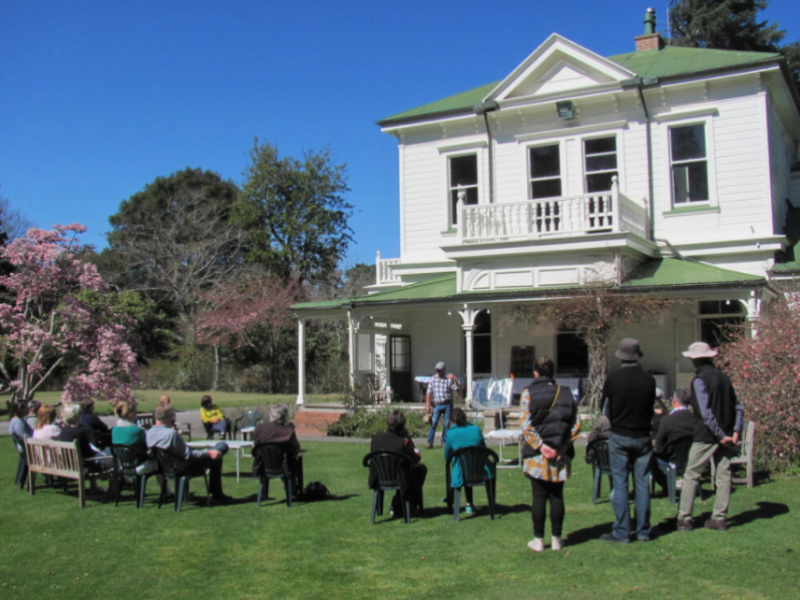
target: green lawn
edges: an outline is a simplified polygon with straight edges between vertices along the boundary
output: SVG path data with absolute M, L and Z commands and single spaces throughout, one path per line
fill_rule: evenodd
M 306 443 L 306 481 L 322 480 L 337 497 L 331 501 L 284 506 L 282 492 L 273 483 L 271 500 L 258 510 L 254 501 L 256 480 L 234 481 L 232 458 L 226 458 L 225 491 L 241 501 L 229 506 L 208 508 L 193 503 L 177 514 L 167 507 L 156 510 L 154 481 L 150 481 L 148 506 L 136 511 L 129 491 L 120 507 L 91 501 L 81 510 L 75 498 L 44 487 L 33 498 L 12 486 L 17 457 L 7 437 L 0 446 L 0 598 L 137 598 L 319 598 L 323 599 L 484 598 L 586 599 L 617 598 L 790 599 L 800 597 L 797 548 L 800 522 L 792 513 L 800 496 L 800 477 L 763 481 L 752 491 L 737 485 L 731 504 L 732 529 L 724 533 L 702 530 L 689 533 L 671 531 L 669 521 L 676 509 L 664 498 L 653 501 L 653 521 L 660 532 L 651 542 L 618 546 L 597 541 L 609 528 L 613 513 L 607 500 L 591 506 L 591 477 L 579 448 L 575 476 L 567 484 L 567 545 L 563 551 L 534 554 L 525 546 L 531 537 L 530 488 L 518 469 L 500 470 L 498 486 L 500 517 L 492 522 L 485 509 L 457 524 L 444 511 L 442 450 L 423 451 L 430 470 L 425 490 L 426 517 L 407 526 L 400 519 L 369 525 L 370 497 L 361 460 L 368 448 L 365 443 Z M 476 503 L 485 507 L 484 491 L 476 491 Z M 697 506 L 701 517 L 710 511 L 711 503 Z

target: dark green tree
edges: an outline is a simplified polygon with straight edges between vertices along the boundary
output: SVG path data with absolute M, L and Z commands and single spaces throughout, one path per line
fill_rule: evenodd
M 229 224 L 230 213 L 238 195 L 238 187 L 213 172 L 188 168 L 166 177 L 160 177 L 122 203 L 118 212 L 108 218 L 113 230 L 108 234 L 109 250 L 101 256 L 100 265 L 113 273 L 119 288 L 139 291 L 157 302 L 160 309 L 177 317 L 184 341 L 191 342 L 193 316 L 204 303 L 203 294 L 221 282 L 235 278 L 245 265 L 243 251 L 244 233 L 241 227 Z
M 242 188 L 241 200 L 235 211 L 235 221 L 247 230 L 248 260 L 263 267 L 269 274 L 285 280 L 293 279 L 303 283 L 317 283 L 330 277 L 343 257 L 352 238 L 352 231 L 348 224 L 353 208 L 342 196 L 349 191 L 345 164 L 333 164 L 329 148 L 317 152 L 307 151 L 301 161 L 291 157 L 281 157 L 277 149 L 268 143 L 260 144 L 257 138 L 250 152 L 251 163 L 244 172 L 245 182 Z
M 780 29 L 778 23 L 769 24 L 766 20 L 760 19 L 760 12 L 769 6 L 768 0 L 671 0 L 669 13 L 672 45 L 702 48 L 712 48 L 729 50 L 765 52 L 780 52 L 786 57 L 787 63 L 794 76 L 796 85 L 800 80 L 800 41 L 785 45 L 780 45 L 786 35 L 786 30 Z

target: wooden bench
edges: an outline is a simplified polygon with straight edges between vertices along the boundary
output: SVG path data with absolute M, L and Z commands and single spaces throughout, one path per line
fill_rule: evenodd
M 28 480 L 28 490 L 31 495 L 35 495 L 35 478 L 37 473 L 76 480 L 78 484 L 79 502 L 81 507 L 85 507 L 85 481 L 88 476 L 93 476 L 100 473 L 87 474 L 86 467 L 86 462 L 102 461 L 108 463 L 107 472 L 111 472 L 113 468 L 113 462 L 110 458 L 93 458 L 85 461 L 81 455 L 77 441 L 70 442 L 36 439 L 25 437 L 25 450 L 29 469 Z

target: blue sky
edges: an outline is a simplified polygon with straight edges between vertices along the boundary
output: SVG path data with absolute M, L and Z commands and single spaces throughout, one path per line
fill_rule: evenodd
M 90 228 L 83 240 L 102 249 L 109 218 L 127 198 L 155 179 L 187 167 L 209 169 L 239 184 L 255 137 L 277 146 L 282 154 L 300 157 L 304 150 L 330 146 L 337 163 L 347 163 L 356 243 L 351 246 L 344 266 L 360 262 L 373 263 L 377 249 L 386 259 L 399 256 L 398 156 L 395 138 L 380 132 L 376 120 L 504 77 L 554 31 L 604 56 L 632 51 L 648 5 L 657 8 L 659 29 L 665 28 L 667 2 L 504 0 L 494 3 L 469 0 L 346 1 L 202 0 L 3 0 L 0 7 L 0 194 L 41 228 L 58 223 L 81 222 Z M 800 3 L 796 0 L 773 0 L 764 17 L 788 30 L 786 42 L 800 38 Z

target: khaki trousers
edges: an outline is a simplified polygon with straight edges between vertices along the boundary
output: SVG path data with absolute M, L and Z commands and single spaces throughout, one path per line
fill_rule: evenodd
M 713 460 L 716 468 L 716 475 L 715 479 L 716 495 L 712 518 L 725 520 L 727 513 L 731 489 L 731 459 L 733 455 L 733 450 L 719 444 L 711 444 L 699 442 L 694 442 L 691 447 L 688 458 L 679 504 L 678 519 L 685 519 L 691 517 L 699 479 L 709 461 Z

